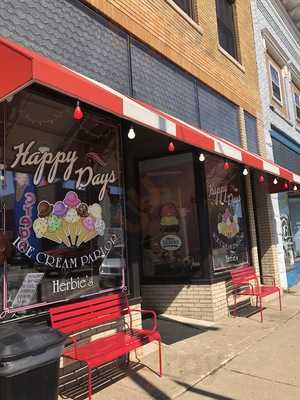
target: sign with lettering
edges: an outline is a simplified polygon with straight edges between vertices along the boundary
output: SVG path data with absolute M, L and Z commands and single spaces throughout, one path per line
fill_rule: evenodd
M 230 170 L 224 170 L 223 165 L 223 161 L 211 155 L 206 162 L 207 174 L 208 211 L 210 232 L 212 248 L 212 258 L 214 270 L 216 271 L 248 263 L 248 250 L 245 220 L 243 212 L 241 194 L 240 171 L 238 167 L 231 165 Z
M 29 305 L 34 301 L 37 290 L 37 288 L 44 276 L 44 273 L 28 273 L 25 277 L 25 278 L 14 299 L 12 304 L 12 308 L 22 307 L 28 305 Z
M 94 174 L 93 168 L 89 165 L 76 169 L 75 164 L 78 159 L 77 152 L 75 151 L 67 151 L 69 152 L 58 151 L 55 155 L 48 151 L 43 152 L 32 150 L 35 144 L 35 141 L 31 141 L 27 146 L 23 143 L 15 146 L 13 148 L 17 153 L 14 162 L 9 166 L 13 169 L 19 167 L 35 167 L 35 172 L 33 178 L 33 182 L 36 186 L 40 183 L 45 173 L 46 167 L 50 167 L 46 179 L 48 183 L 53 183 L 56 179 L 59 167 L 64 167 L 63 181 L 69 181 L 73 173 L 76 177 L 76 189 L 84 188 L 90 185 L 100 187 L 99 194 L 99 201 L 103 200 L 104 195 L 108 184 L 115 182 L 117 178 L 115 170 L 108 172 Z M 91 158 L 101 166 L 105 166 L 106 164 L 101 158 L 100 156 L 94 153 L 87 153 L 88 158 Z

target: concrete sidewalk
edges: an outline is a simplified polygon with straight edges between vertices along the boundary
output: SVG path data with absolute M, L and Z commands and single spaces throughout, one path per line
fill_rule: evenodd
M 141 364 L 134 363 L 125 371 L 119 369 L 119 376 L 115 371 L 108 372 L 105 380 L 100 378 L 98 386 L 96 376 L 94 400 L 136 400 L 157 399 L 167 400 L 172 399 L 189 400 L 202 399 L 225 400 L 280 400 L 300 400 L 300 347 L 298 343 L 300 330 L 300 287 L 285 295 L 283 301 L 283 311 L 279 313 L 277 301 L 268 302 L 264 313 L 265 319 L 264 323 L 259 323 L 259 313 L 249 318 L 232 318 L 214 325 L 197 323 L 193 326 L 193 321 L 184 321 L 180 323 L 164 319 L 160 321 L 160 328 L 163 339 L 164 376 L 160 378 L 153 372 L 158 370 L 157 352 L 153 352 L 144 357 Z M 64 394 L 63 399 L 83 400 L 86 396 L 86 380 L 77 389 Z

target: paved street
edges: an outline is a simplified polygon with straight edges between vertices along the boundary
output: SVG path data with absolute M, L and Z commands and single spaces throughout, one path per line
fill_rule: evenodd
M 300 288 L 284 296 L 284 308 L 282 314 L 278 310 L 277 301 L 266 303 L 265 322 L 260 324 L 258 313 L 249 318 L 231 318 L 219 324 L 212 325 L 202 322 L 191 325 L 194 321 L 188 320 L 184 324 L 165 319 L 160 320 L 160 328 L 164 343 L 164 377 L 160 378 L 150 369 L 157 370 L 157 353 L 152 352 L 144 357 L 142 364 L 133 363 L 127 371 L 113 370 L 106 373 L 105 378 L 95 378 L 96 393 L 93 400 L 109 399 L 114 400 L 174 399 L 187 400 L 204 399 L 227 400 L 278 400 L 298 400 L 300 396 L 300 348 L 298 343 L 300 326 Z M 85 380 L 82 386 L 64 393 L 64 398 L 73 399 L 85 399 Z

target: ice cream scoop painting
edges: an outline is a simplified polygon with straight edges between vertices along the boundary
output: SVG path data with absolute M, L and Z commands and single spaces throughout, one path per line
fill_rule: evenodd
M 37 238 L 44 238 L 60 244 L 64 244 L 68 247 L 74 246 L 78 247 L 84 243 L 86 243 L 97 236 L 103 236 L 105 231 L 105 223 L 102 217 L 102 209 L 99 203 L 95 203 L 89 206 L 80 200 L 76 192 L 68 191 L 63 201 L 58 201 L 53 205 L 44 200 L 38 204 L 38 217 L 33 223 L 33 229 Z

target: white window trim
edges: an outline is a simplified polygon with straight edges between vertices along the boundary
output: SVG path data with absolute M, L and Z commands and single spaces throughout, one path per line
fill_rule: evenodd
M 294 94 L 293 98 L 295 110 L 295 118 L 297 123 L 300 123 L 300 117 L 297 116 L 297 107 L 299 110 L 300 112 L 300 103 L 299 106 L 297 105 L 295 96 L 297 95 L 299 99 L 299 104 L 300 102 L 300 95 L 293 87 L 293 96 Z
M 281 106 L 283 107 L 283 91 L 281 77 L 282 77 L 281 73 L 281 69 L 276 66 L 270 59 L 268 59 L 269 71 L 269 78 L 271 87 L 272 99 L 276 102 Z M 279 87 L 281 100 L 280 100 L 274 95 L 273 91 L 273 87 L 272 83 L 273 83 L 272 79 L 271 66 L 277 71 L 279 79 Z
M 194 28 L 202 35 L 203 35 L 203 31 L 204 32 L 201 26 L 197 23 L 187 14 L 172 0 L 166 0 L 164 1 L 168 4 L 179 14 Z

